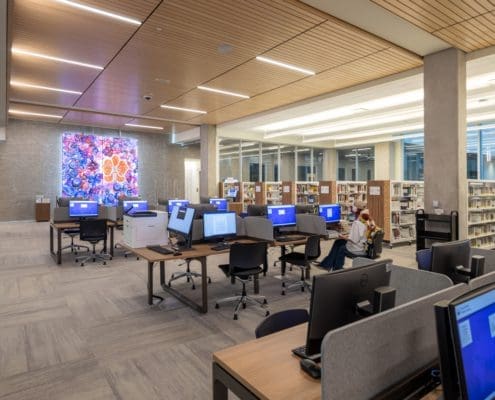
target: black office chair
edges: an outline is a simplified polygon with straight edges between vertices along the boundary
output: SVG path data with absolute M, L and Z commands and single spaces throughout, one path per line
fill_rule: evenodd
M 74 243 L 74 238 L 80 234 L 80 230 L 76 228 L 72 229 L 67 229 L 62 232 L 69 237 L 71 241 L 69 245 L 62 247 L 61 251 L 62 251 L 66 249 L 70 249 L 71 253 L 74 253 L 77 257 L 78 251 L 79 251 L 84 248 L 87 251 L 89 251 L 89 247 L 84 245 Z
M 367 253 L 366 257 L 371 259 L 375 259 L 380 257 L 382 252 L 384 234 L 384 230 L 379 230 L 374 233 L 372 238 L 371 239 L 371 243 L 368 244 Z
M 255 330 L 255 334 L 256 338 L 259 338 L 306 322 L 309 320 L 309 312 L 305 309 L 289 309 L 271 315 L 264 320 L 257 326 Z
M 86 256 L 77 257 L 75 260 L 76 262 L 80 262 L 83 267 L 85 262 L 92 259 L 94 263 L 97 259 L 103 261 L 103 265 L 106 265 L 106 260 L 111 260 L 112 258 L 110 255 L 102 252 L 100 253 L 96 253 L 96 244 L 101 241 L 105 241 L 107 237 L 107 221 L 104 219 L 95 219 L 91 220 L 80 220 L 80 241 L 86 241 L 92 244 L 92 253 Z
M 280 257 L 279 261 L 296 266 L 301 269 L 301 279 L 287 286 L 285 281 L 282 282 L 282 295 L 285 295 L 285 291 L 299 286 L 304 293 L 305 288 L 311 291 L 311 286 L 305 278 L 306 272 L 310 267 L 311 263 L 317 259 L 321 255 L 320 242 L 320 237 L 317 235 L 312 235 L 307 238 L 304 253 L 296 252 L 292 252 Z
M 239 295 L 222 299 L 216 301 L 215 308 L 219 308 L 220 304 L 228 302 L 235 302 L 236 304 L 234 311 L 234 320 L 238 320 L 238 313 L 241 307 L 246 308 L 247 301 L 259 306 L 265 311 L 265 316 L 269 315 L 269 311 L 264 308 L 267 303 L 266 297 L 259 295 L 247 296 L 246 283 L 258 277 L 260 273 L 263 273 L 267 260 L 267 242 L 257 242 L 255 243 L 233 243 L 230 248 L 229 264 L 219 266 L 226 275 L 242 283 L 242 291 Z

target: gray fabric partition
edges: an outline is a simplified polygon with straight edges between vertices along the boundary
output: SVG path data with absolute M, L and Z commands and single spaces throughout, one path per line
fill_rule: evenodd
M 495 283 L 495 272 L 491 272 L 470 280 L 469 285 L 470 289 L 473 290 L 483 286 L 486 285 L 490 284 Z
M 391 271 L 390 286 L 396 288 L 396 305 L 401 305 L 439 291 L 446 288 L 453 286 L 453 282 L 449 277 L 445 275 L 417 269 L 391 265 Z
M 244 224 L 246 232 L 246 236 L 270 241 L 274 241 L 273 234 L 273 227 L 272 222 L 268 219 L 263 217 L 249 216 L 244 218 Z
M 192 232 L 191 241 L 196 242 L 203 240 L 203 219 L 193 219 Z
M 296 214 L 296 221 L 297 231 L 305 233 L 321 235 L 327 236 L 326 221 L 321 217 L 317 215 L 305 214 Z
M 475 255 L 479 255 L 485 257 L 485 273 L 494 272 L 495 272 L 495 250 L 472 248 L 471 251 L 471 256 Z
M 369 399 L 437 359 L 438 355 L 433 305 L 439 301 L 452 299 L 466 292 L 469 286 L 463 284 L 459 284 L 360 321 L 332 331 L 325 336 L 322 346 L 322 398 L 326 400 L 360 400 Z
M 237 236 L 246 236 L 246 231 L 245 226 L 244 219 L 242 218 L 238 215 L 236 215 L 236 232 Z

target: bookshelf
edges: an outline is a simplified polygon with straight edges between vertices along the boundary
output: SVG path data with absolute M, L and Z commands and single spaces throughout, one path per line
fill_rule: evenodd
M 423 182 L 415 181 L 368 181 L 368 206 L 371 216 L 379 226 L 384 229 L 384 240 L 389 242 L 390 246 L 400 243 L 412 243 L 416 238 L 416 219 L 415 214 L 417 210 L 424 208 L 424 186 Z
M 319 194 L 319 204 L 333 204 L 337 203 L 337 185 L 336 181 L 320 181 L 318 186 Z
M 319 204 L 319 182 L 315 181 L 309 182 L 296 182 L 296 204 L 306 205 L 307 204 Z
M 367 183 L 363 181 L 336 181 L 337 195 L 337 201 L 341 206 L 341 211 L 342 219 L 351 213 L 351 207 L 355 202 L 360 201 L 366 203 L 367 189 Z
M 242 182 L 241 185 L 242 202 L 243 206 L 242 207 L 244 212 L 248 211 L 247 210 L 247 206 L 251 204 L 255 204 L 255 183 L 253 182 Z
M 237 190 L 237 194 L 235 199 L 232 201 L 239 202 L 242 197 L 241 185 L 240 182 L 236 181 L 226 181 L 224 182 L 220 182 L 219 185 L 219 197 L 221 198 L 225 198 L 229 197 L 228 195 L 229 189 L 234 188 Z
M 495 248 L 495 181 L 468 180 L 468 239 L 470 239 L 472 247 L 490 249 Z

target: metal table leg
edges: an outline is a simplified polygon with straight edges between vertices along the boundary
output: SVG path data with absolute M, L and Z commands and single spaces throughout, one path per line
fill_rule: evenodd
M 148 303 L 149 305 L 153 305 L 153 298 L 155 298 L 159 300 L 160 301 L 155 304 L 157 304 L 161 303 L 164 299 L 163 297 L 159 296 L 153 294 L 153 271 L 154 263 L 152 262 L 148 262 L 148 282 L 147 286 L 148 290 Z

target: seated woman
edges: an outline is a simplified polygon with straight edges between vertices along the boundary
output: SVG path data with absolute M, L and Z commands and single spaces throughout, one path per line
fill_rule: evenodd
M 320 264 L 320 266 L 329 270 L 338 270 L 343 268 L 346 256 L 351 257 L 366 256 L 366 246 L 368 238 L 368 232 L 370 225 L 369 211 L 365 209 L 359 213 L 359 217 L 352 224 L 349 235 L 340 235 L 333 245 L 328 256 L 324 258 Z

